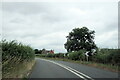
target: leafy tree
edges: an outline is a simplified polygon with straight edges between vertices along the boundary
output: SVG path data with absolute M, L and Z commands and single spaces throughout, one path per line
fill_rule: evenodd
M 35 54 L 39 54 L 39 50 L 37 49 L 33 50 L 35 51 Z
M 68 52 L 77 51 L 85 49 L 87 51 L 93 51 L 91 50 L 97 48 L 94 42 L 94 35 L 95 31 L 92 31 L 87 28 L 88 27 L 83 27 L 81 28 L 76 28 L 72 30 L 66 38 L 67 38 L 67 42 L 64 44 L 65 48 L 65 50 L 66 48 Z
M 35 50 L 35 54 L 41 54 L 42 52 L 42 50 L 35 49 L 34 52 Z

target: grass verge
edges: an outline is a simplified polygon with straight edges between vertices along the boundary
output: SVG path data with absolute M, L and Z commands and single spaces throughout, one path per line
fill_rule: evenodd
M 105 64 L 93 62 L 88 61 L 90 62 L 84 61 L 77 61 L 79 60 L 76 61 L 64 58 L 52 58 L 44 57 L 40 57 L 41 58 L 53 60 L 58 60 L 70 62 L 75 63 L 81 64 L 93 67 L 102 69 L 114 72 L 120 72 L 120 70 L 118 70 L 119 66 L 115 66 L 114 64 L 114 66 L 109 64 Z M 39 59 L 39 56 L 37 56 L 38 57 Z
M 29 74 L 31 70 L 35 63 L 35 60 L 33 60 L 29 62 L 20 63 L 19 65 L 15 65 L 14 68 L 15 69 L 12 69 L 8 72 L 2 75 L 2 78 L 21 78 L 19 79 L 27 78 L 27 77 Z

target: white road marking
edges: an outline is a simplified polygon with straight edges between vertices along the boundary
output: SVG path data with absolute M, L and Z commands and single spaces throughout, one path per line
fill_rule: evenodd
M 88 79 L 95 80 L 90 77 L 74 69 L 68 66 L 64 65 L 65 66 L 78 73 L 86 77 L 86 78 L 90 78 Z
M 85 80 L 86 80 L 84 77 L 75 72 L 64 66 L 58 63 L 54 62 L 51 63 L 53 63 L 62 67 L 68 70 L 73 73 L 79 77 L 84 79 Z M 52 61 L 48 61 L 50 62 Z
M 72 73 L 85 80 L 87 80 L 86 78 L 91 79 L 91 80 L 95 80 L 90 77 L 70 67 L 50 60 L 42 59 L 41 60 L 48 61 L 60 66 L 68 70 L 68 71 L 72 72 Z M 78 73 L 80 73 L 78 74 Z M 80 75 L 80 74 L 82 74 Z M 87 77 L 85 78 L 85 77 Z

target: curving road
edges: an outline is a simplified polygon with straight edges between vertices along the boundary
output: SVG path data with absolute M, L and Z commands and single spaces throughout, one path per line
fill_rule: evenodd
M 29 78 L 74 78 L 79 79 L 79 78 L 83 80 L 92 80 L 101 79 L 101 78 L 106 80 L 108 77 L 108 80 L 112 79 L 115 80 L 119 80 L 117 79 L 118 77 L 118 73 L 111 72 L 109 71 L 96 68 L 87 66 L 80 64 L 68 62 L 63 61 L 49 60 L 38 58 L 36 58 L 36 62 L 35 66 L 34 66 L 32 71 L 30 75 L 29 74 Z

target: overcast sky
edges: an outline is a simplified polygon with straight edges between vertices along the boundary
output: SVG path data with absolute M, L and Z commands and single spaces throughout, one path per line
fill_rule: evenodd
M 49 50 L 50 49 L 54 49 L 55 52 L 67 52 L 64 48 L 64 44 L 67 40 L 66 37 L 72 29 L 85 26 L 89 28 L 90 30 L 94 30 L 95 32 L 95 42 L 98 47 L 103 48 L 117 48 L 118 46 L 118 3 L 116 2 L 6 2 L 2 3 L 2 9 L 0 12 L 0 14 L 3 13 L 2 18 L 2 35 L 4 39 L 11 40 L 18 40 L 16 41 L 21 42 L 24 44 L 29 45 L 34 48 L 42 49 L 44 48 Z

